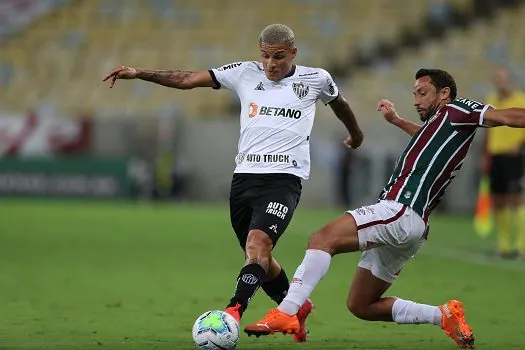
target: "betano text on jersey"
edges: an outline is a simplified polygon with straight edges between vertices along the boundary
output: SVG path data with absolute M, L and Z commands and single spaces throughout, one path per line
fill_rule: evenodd
M 323 69 L 294 65 L 290 73 L 278 82 L 266 79 L 262 64 L 258 62 L 236 62 L 209 71 L 218 86 L 231 90 L 237 94 L 241 102 L 240 125 L 240 136 L 238 144 L 238 153 L 235 159 L 236 164 L 235 173 L 286 173 L 295 175 L 303 179 L 308 179 L 310 171 L 310 135 L 314 122 L 316 103 L 320 99 L 325 105 L 334 100 L 339 94 L 338 89 L 329 73 Z

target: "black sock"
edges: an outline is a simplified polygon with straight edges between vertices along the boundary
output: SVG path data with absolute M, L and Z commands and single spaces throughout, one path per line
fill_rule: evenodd
M 262 266 L 256 263 L 246 265 L 242 268 L 238 277 L 235 293 L 227 307 L 235 306 L 239 303 L 241 305 L 239 309 L 241 316 L 246 309 L 250 300 L 253 296 L 262 283 L 263 284 L 266 277 L 266 273 Z
M 290 286 L 288 279 L 284 270 L 282 267 L 278 276 L 272 280 L 266 282 L 261 285 L 263 289 L 268 296 L 278 304 L 280 304 L 285 297 L 287 293 Z

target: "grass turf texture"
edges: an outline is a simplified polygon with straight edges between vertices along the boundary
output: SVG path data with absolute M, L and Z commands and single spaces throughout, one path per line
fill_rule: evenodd
M 147 205 L 131 203 L 116 203 L 4 200 L 0 204 L 0 349 L 192 349 L 191 328 L 196 317 L 209 309 L 223 309 L 231 294 L 243 257 L 230 227 L 227 206 L 181 205 Z M 408 263 L 389 294 L 425 303 L 439 304 L 454 297 L 464 301 L 470 323 L 475 331 L 478 349 L 518 349 L 524 347 L 523 319 L 525 315 L 525 262 L 492 260 L 485 255 L 494 246 L 493 239 L 479 240 L 472 231 L 471 219 L 467 217 L 435 216 L 432 222 L 432 230 L 427 244 L 414 260 Z M 259 338 L 242 336 L 238 349 L 455 349 L 455 344 L 437 327 L 364 322 L 353 317 L 346 309 L 346 296 L 359 254 L 350 254 L 334 258 L 330 271 L 312 295 L 318 311 L 309 319 L 310 341 L 303 345 L 293 345 L 291 337 L 280 335 Z M 302 258 L 308 235 L 340 212 L 299 208 L 287 232 L 275 250 L 275 255 L 285 267 L 290 278 Z M 260 289 L 245 315 L 243 324 L 258 320 L 273 304 Z

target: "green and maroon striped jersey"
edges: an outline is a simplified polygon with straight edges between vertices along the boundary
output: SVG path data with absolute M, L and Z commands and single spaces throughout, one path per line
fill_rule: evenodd
M 430 118 L 412 138 L 397 162 L 393 173 L 387 184 L 380 195 L 380 199 L 397 201 L 410 207 L 419 214 L 427 223 L 429 214 L 439 203 L 452 179 L 456 176 L 464 161 L 474 137 L 477 127 L 483 126 L 483 115 L 490 106 L 469 99 L 457 98 L 440 109 L 434 116 Z

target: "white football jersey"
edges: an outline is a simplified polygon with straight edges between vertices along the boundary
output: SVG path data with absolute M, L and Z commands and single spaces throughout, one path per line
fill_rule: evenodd
M 240 121 L 240 138 L 238 144 L 238 153 L 235 159 L 236 164 L 235 173 L 286 173 L 295 175 L 303 179 L 308 179 L 310 171 L 310 135 L 314 121 L 316 103 L 319 99 L 326 105 L 338 96 L 338 89 L 329 73 L 323 69 L 294 65 L 291 72 L 284 78 L 276 82 L 267 80 L 261 62 L 236 62 L 209 71 L 217 86 L 232 90 L 238 95 L 241 104 Z

